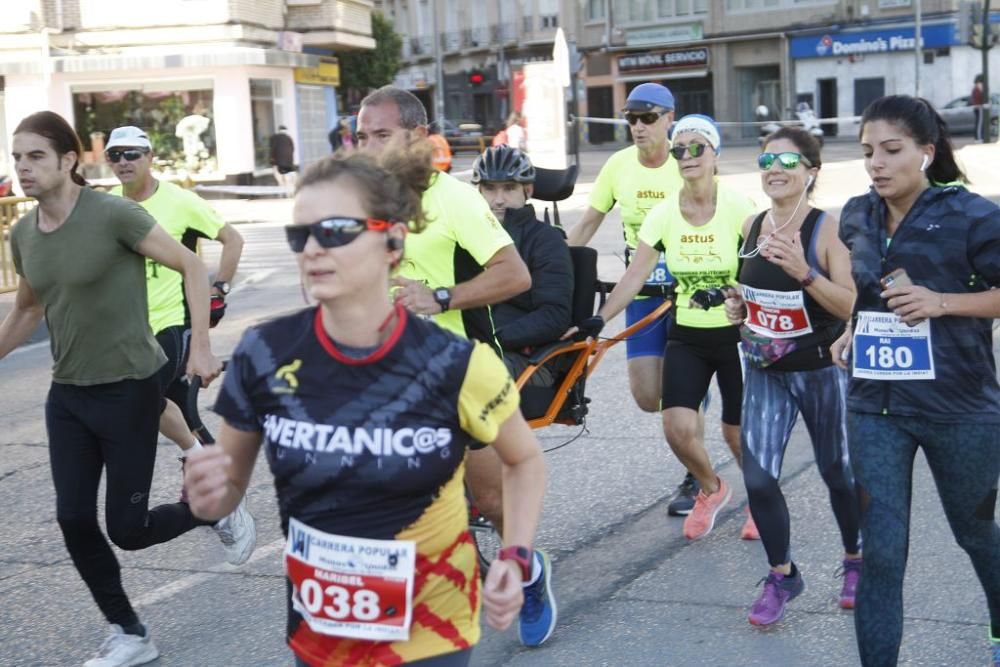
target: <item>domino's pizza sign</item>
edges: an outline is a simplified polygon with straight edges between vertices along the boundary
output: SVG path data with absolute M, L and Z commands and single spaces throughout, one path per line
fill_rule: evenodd
M 913 51 L 917 45 L 915 30 L 912 25 L 892 29 L 829 33 L 818 35 L 795 37 L 790 41 L 790 56 L 797 59 L 832 57 L 843 57 L 885 53 Z M 942 23 L 923 26 L 921 30 L 921 42 L 923 48 L 937 48 L 959 44 L 954 23 Z

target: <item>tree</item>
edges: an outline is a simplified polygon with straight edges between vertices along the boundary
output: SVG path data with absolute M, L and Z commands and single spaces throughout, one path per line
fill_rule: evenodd
M 391 83 L 400 67 L 402 39 L 394 30 L 392 23 L 380 12 L 372 12 L 372 31 L 376 44 L 374 51 L 357 51 L 338 54 L 341 74 L 341 85 L 346 90 L 353 90 L 362 93 Z

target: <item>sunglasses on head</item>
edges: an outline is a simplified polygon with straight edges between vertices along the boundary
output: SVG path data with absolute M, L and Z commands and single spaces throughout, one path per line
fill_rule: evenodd
M 653 125 L 663 114 L 655 112 L 644 112 L 640 113 L 630 112 L 625 112 L 625 118 L 629 125 L 634 126 L 636 123 L 641 121 L 645 125 Z
M 692 143 L 687 145 L 675 145 L 670 150 L 671 155 L 673 155 L 675 159 L 679 160 L 684 158 L 685 152 L 689 154 L 693 158 L 697 158 L 706 152 L 707 145 L 700 143 Z
M 285 229 L 287 240 L 291 249 L 295 253 L 302 253 L 311 234 L 321 247 L 328 249 L 347 245 L 356 239 L 363 232 L 367 230 L 376 231 L 387 231 L 392 223 L 382 220 L 339 217 L 333 217 L 310 224 L 298 225 L 286 225 Z
M 788 170 L 793 169 L 798 166 L 801 161 L 806 167 L 812 167 L 811 162 L 804 156 L 798 153 L 792 152 L 772 153 L 766 152 L 758 155 L 758 165 L 761 171 L 765 171 L 769 170 L 777 160 L 782 169 Z
M 137 149 L 126 149 L 122 150 L 116 149 L 110 149 L 106 151 L 106 156 L 109 162 L 113 164 L 118 163 L 121 158 L 124 157 L 126 161 L 132 162 L 139 159 L 148 152 L 147 150 Z

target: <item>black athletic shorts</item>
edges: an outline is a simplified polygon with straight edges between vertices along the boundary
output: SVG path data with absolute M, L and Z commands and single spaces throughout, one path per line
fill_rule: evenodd
M 731 425 L 741 425 L 743 379 L 741 362 L 739 354 L 739 328 L 735 326 L 707 329 L 682 326 L 675 323 L 671 329 L 664 356 L 662 387 L 662 408 L 685 407 L 697 411 L 709 389 L 712 376 L 716 376 L 722 399 L 722 422 Z
M 160 389 L 161 400 L 160 413 L 166 406 L 166 398 L 169 397 L 176 402 L 178 393 L 173 385 L 184 377 L 189 356 L 190 328 L 181 325 L 164 328 L 156 336 L 157 340 L 167 357 L 167 361 L 158 371 L 157 378 Z M 183 410 L 184 407 L 184 398 L 179 405 Z M 183 394 L 186 398 L 186 382 Z

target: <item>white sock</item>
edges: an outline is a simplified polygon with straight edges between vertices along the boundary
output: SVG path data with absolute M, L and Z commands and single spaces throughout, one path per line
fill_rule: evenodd
M 188 452 L 197 450 L 203 448 L 203 445 L 196 439 L 191 446 L 186 450 L 182 450 L 181 455 L 182 459 L 186 457 Z
M 529 581 L 523 583 L 523 587 L 527 587 L 537 582 L 542 573 L 542 556 L 535 550 L 534 553 L 531 577 Z

